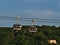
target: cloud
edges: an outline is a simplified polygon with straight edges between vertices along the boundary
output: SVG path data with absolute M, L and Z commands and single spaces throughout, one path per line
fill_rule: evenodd
M 42 18 L 40 17 L 45 18 L 53 18 L 57 17 L 55 18 L 59 17 L 60 13 L 60 12 L 56 12 L 51 10 L 46 10 L 40 11 L 32 10 L 28 10 L 24 12 L 28 14 L 27 16 L 30 15 L 32 17 L 38 17 Z

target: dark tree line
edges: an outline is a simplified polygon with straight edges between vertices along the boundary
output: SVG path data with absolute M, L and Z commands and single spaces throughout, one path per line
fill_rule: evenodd
M 42 25 L 44 26 L 35 26 L 38 28 L 37 32 L 33 33 L 29 32 L 28 30 L 29 26 L 24 26 L 23 25 L 22 30 L 18 31 L 14 31 L 13 28 L 7 27 L 0 27 L 0 45 L 51 45 L 53 44 L 49 44 L 47 40 L 52 39 L 58 40 L 57 41 L 57 45 L 60 45 L 60 27 L 50 26 L 46 26 Z

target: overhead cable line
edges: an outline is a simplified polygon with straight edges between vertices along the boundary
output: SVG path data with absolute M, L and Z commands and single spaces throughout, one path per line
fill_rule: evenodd
M 0 19 L 5 19 L 12 20 L 23 21 L 29 21 L 36 20 L 33 22 L 42 22 L 53 23 L 60 23 L 60 19 L 49 19 L 37 18 L 28 18 L 17 16 L 12 17 L 14 16 L 0 16 Z

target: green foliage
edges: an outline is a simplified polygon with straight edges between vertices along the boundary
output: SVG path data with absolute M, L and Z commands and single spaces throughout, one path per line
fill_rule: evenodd
M 57 45 L 60 45 L 60 27 L 50 26 L 46 26 L 42 25 L 44 26 L 37 26 L 38 30 L 36 31 L 38 32 L 32 33 L 28 31 L 29 26 L 24 26 L 23 25 L 22 30 L 18 31 L 14 31 L 12 28 L 8 27 L 0 27 L 0 45 L 50 45 L 47 40 L 50 39 L 56 39 L 57 41 Z

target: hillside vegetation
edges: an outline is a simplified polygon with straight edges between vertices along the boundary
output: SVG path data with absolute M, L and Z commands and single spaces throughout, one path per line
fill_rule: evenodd
M 11 28 L 9 27 L 0 27 L 0 45 L 51 45 L 53 44 L 49 44 L 47 40 L 52 39 L 58 40 L 57 41 L 57 45 L 60 45 L 60 27 L 50 26 L 46 26 L 42 25 L 44 26 L 35 26 L 38 28 L 37 32 L 33 33 L 29 32 L 28 30 L 29 26 L 24 26 L 23 25 L 22 30 L 13 32 L 15 31 Z

